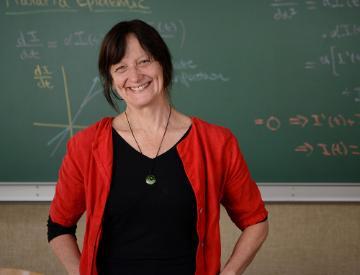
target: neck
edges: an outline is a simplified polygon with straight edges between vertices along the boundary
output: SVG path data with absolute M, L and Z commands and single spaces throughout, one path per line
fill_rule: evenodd
M 164 101 L 161 105 L 153 106 L 148 106 L 140 109 L 132 108 L 127 105 L 125 112 L 127 113 L 131 126 L 134 131 L 139 131 L 139 130 L 153 133 L 165 128 L 167 123 L 171 106 L 168 101 Z

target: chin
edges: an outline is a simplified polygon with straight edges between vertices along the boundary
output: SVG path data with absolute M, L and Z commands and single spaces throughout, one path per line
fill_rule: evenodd
M 128 102 L 127 103 L 127 104 L 136 108 L 142 108 L 154 105 L 155 106 L 164 101 L 162 100 L 161 100 L 160 96 L 150 96 L 152 97 L 137 98 Z

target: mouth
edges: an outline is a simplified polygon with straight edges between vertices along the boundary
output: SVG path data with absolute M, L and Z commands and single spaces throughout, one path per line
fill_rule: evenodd
M 140 85 L 136 86 L 129 87 L 129 89 L 135 92 L 140 92 L 147 88 L 150 85 L 151 81 L 147 82 L 146 82 Z

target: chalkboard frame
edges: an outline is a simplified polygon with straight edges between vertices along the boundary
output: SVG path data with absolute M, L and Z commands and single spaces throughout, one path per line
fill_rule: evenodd
M 259 187 L 265 202 L 336 202 L 360 202 L 360 186 L 339 184 L 337 187 L 333 185 L 329 186 L 324 185 L 320 186 L 315 185 L 309 186 L 293 185 L 293 184 L 286 186 L 271 185 L 262 185 L 259 182 Z M 0 186 L 0 202 L 48 202 L 52 200 L 55 190 L 55 183 L 51 182 L 38 184 L 36 183 L 7 183 L 3 182 Z

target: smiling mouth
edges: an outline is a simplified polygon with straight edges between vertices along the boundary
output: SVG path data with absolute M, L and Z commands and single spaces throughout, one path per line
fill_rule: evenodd
M 132 91 L 137 92 L 138 92 L 142 91 L 150 85 L 151 81 L 147 82 L 138 86 L 129 87 Z

